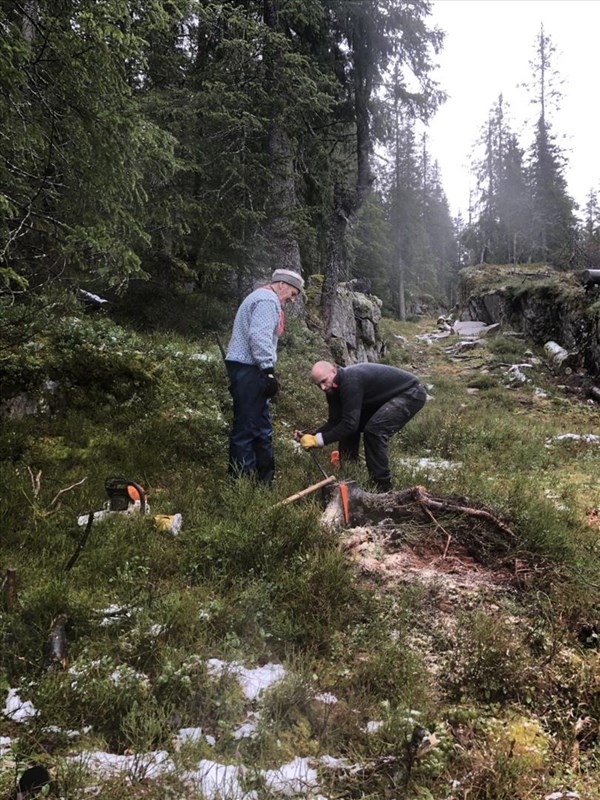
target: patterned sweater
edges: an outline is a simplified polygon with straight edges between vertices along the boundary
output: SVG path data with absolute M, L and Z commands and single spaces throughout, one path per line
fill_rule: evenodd
M 227 349 L 226 360 L 255 365 L 262 369 L 274 367 L 277 359 L 277 346 L 281 312 L 281 304 L 277 295 L 273 290 L 261 287 L 255 290 L 246 297 L 239 307 L 234 322 L 231 338 Z

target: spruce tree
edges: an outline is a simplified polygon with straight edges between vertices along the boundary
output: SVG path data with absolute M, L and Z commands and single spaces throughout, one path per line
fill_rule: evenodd
M 427 27 L 426 18 L 430 11 L 430 4 L 421 0 L 409 4 L 395 0 L 327 0 L 331 27 L 338 43 L 338 52 L 344 54 L 347 66 L 339 73 L 345 93 L 345 103 L 342 109 L 347 120 L 332 163 L 332 204 L 328 226 L 327 258 L 323 296 L 323 307 L 326 323 L 330 324 L 335 290 L 339 277 L 344 272 L 345 242 L 348 228 L 369 195 L 374 181 L 371 157 L 381 126 L 380 102 L 375 88 L 382 83 L 385 72 L 396 62 L 399 66 L 398 92 L 404 107 L 425 120 L 442 98 L 430 76 L 433 67 L 432 56 L 441 45 L 443 36 L 439 30 Z M 416 90 L 409 86 L 408 71 L 412 79 L 419 83 Z M 348 147 L 348 135 L 353 136 L 354 146 Z
M 144 274 L 138 247 L 146 238 L 144 177 L 152 171 L 173 169 L 171 136 L 144 119 L 129 81 L 131 65 L 142 63 L 143 40 L 139 29 L 134 31 L 134 20 L 143 19 L 147 25 L 162 26 L 166 18 L 162 4 L 153 0 L 126 4 L 112 0 L 103 3 L 82 0 L 76 4 L 40 0 L 21 5 L 5 0 L 0 4 L 0 165 L 0 270 L 6 286 L 41 285 L 50 279 L 77 280 L 100 278 L 105 283 L 118 283 L 131 276 Z
M 555 48 L 549 36 L 545 34 L 542 24 L 536 42 L 535 58 L 532 62 L 534 102 L 539 108 L 531 154 L 529 177 L 532 207 L 532 238 L 530 258 L 535 261 L 547 261 L 556 266 L 568 267 L 572 262 L 575 252 L 576 233 L 575 204 L 567 192 L 564 170 L 566 159 L 551 129 L 550 118 L 552 109 L 557 107 L 561 97 L 559 75 L 553 67 Z

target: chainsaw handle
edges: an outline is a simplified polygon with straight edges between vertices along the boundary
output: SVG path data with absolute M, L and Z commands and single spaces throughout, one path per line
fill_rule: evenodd
M 132 488 L 136 491 L 140 501 L 140 512 L 145 515 L 147 508 L 147 498 L 145 490 L 136 482 L 127 478 L 119 477 L 105 479 L 105 488 L 111 501 L 111 510 L 126 510 L 128 506 L 133 500 L 128 491 L 128 487 Z M 116 507 L 112 505 L 114 495 L 125 501 L 125 505 Z
M 143 488 L 137 483 L 128 479 L 127 483 L 137 490 L 140 498 L 140 513 L 143 515 L 146 511 L 146 494 Z

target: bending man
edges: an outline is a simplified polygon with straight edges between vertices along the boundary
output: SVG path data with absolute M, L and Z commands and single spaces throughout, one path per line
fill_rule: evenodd
M 228 373 L 233 401 L 233 425 L 229 440 L 229 473 L 236 477 L 242 475 L 255 475 L 262 484 L 271 485 L 274 477 L 274 458 L 269 401 L 278 391 L 278 384 L 274 370 L 277 358 L 277 344 L 284 328 L 283 306 L 288 302 L 293 302 L 303 288 L 304 281 L 298 273 L 283 268 L 273 271 L 270 283 L 251 292 L 243 301 L 237 311 L 225 361 Z
M 340 459 L 357 460 L 361 433 L 364 438 L 364 448 L 369 475 L 379 491 L 389 491 L 392 487 L 388 456 L 388 445 L 390 437 L 401 429 L 425 404 L 426 392 L 415 375 L 395 367 L 371 363 L 362 363 L 343 368 L 337 367 L 326 361 L 318 361 L 312 368 L 310 380 L 326 394 L 329 414 L 327 422 L 319 427 L 315 435 L 305 434 L 300 436 L 300 444 L 306 450 L 339 441 Z

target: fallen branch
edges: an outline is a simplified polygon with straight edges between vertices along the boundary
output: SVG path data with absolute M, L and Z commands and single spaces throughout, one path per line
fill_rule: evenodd
M 60 490 L 51 502 L 48 508 L 51 508 L 57 501 L 61 495 L 83 484 L 87 479 L 85 476 L 84 478 L 70 486 L 64 488 Z
M 399 497 L 400 502 L 404 502 L 405 498 L 418 503 L 427 509 L 434 509 L 452 513 L 458 513 L 489 521 L 512 538 L 516 538 L 514 532 L 503 522 L 488 510 L 469 506 L 457 501 L 450 497 L 445 498 L 435 497 L 429 494 L 424 487 L 419 485 L 410 489 L 400 492 L 401 497 Z
M 33 498 L 36 499 L 39 495 L 41 488 L 41 480 L 42 472 L 41 468 L 35 475 L 29 465 L 27 465 L 27 469 L 29 474 L 32 485 Z

